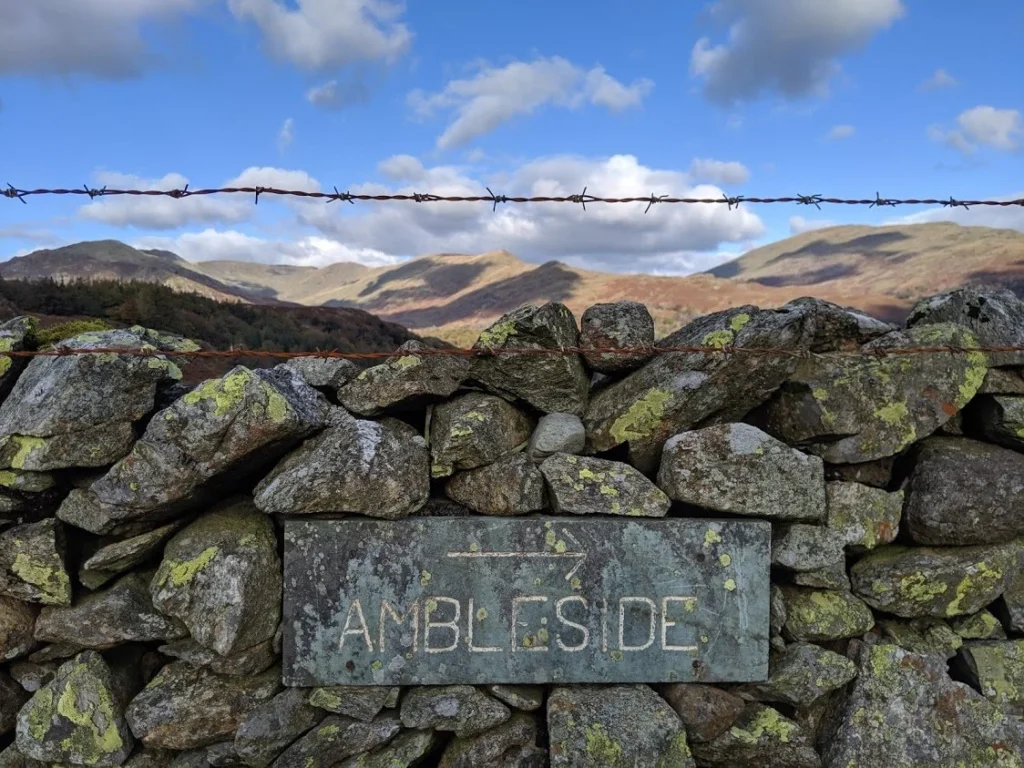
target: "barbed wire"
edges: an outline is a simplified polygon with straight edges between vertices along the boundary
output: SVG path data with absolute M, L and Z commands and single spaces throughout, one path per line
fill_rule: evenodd
M 645 214 L 656 204 L 720 204 L 732 209 L 742 204 L 792 204 L 819 207 L 823 205 L 852 205 L 872 207 L 892 207 L 912 205 L 927 205 L 966 209 L 979 206 L 1010 207 L 1017 206 L 1024 207 L 1024 198 L 1010 200 L 938 198 L 885 198 L 877 192 L 874 198 L 847 198 L 827 197 L 821 194 L 769 197 L 724 195 L 719 198 L 697 198 L 650 194 L 645 196 L 604 197 L 588 193 L 586 186 L 581 193 L 561 196 L 514 196 L 494 193 L 487 187 L 487 195 L 439 195 L 427 193 L 381 194 L 372 195 L 339 191 L 335 186 L 332 192 L 314 191 L 257 186 L 189 189 L 188 185 L 179 189 L 113 189 L 105 187 L 48 188 L 22 189 L 9 184 L 0 194 L 5 198 L 26 203 L 32 196 L 87 196 L 91 199 L 117 196 L 184 198 L 225 194 L 252 195 L 254 204 L 258 204 L 261 195 L 296 197 L 354 204 L 358 201 L 371 202 L 405 201 L 419 203 L 454 202 L 472 203 L 481 202 L 492 204 L 492 211 L 500 204 L 549 203 L 567 203 L 581 206 L 585 210 L 588 203 L 620 204 L 625 203 L 646 203 Z

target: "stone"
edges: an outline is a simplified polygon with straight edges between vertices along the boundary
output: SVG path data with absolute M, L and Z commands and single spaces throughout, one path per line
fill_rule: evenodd
M 764 679 L 767 670 L 770 525 L 765 521 L 620 518 L 472 518 L 415 518 L 401 521 L 343 520 L 290 520 L 285 523 L 284 680 L 290 686 L 342 685 L 537 684 L 552 682 L 717 682 Z
M 409 768 L 423 764 L 422 760 L 437 749 L 442 742 L 436 733 L 423 730 L 413 730 L 401 734 L 383 746 L 344 761 L 338 768 Z
M 459 387 L 468 374 L 471 362 L 470 358 L 464 356 L 429 354 L 429 347 L 421 342 L 411 339 L 396 350 L 402 354 L 362 371 L 337 390 L 338 401 L 348 410 L 362 417 L 378 416 L 386 412 L 421 407 L 429 402 L 451 396 Z
M 320 357 L 306 356 L 289 359 L 283 366 L 294 370 L 312 387 L 320 389 L 337 390 L 360 374 L 360 368 L 351 360 L 343 358 Z
M 958 661 L 967 674 L 968 682 L 983 695 L 1002 709 L 1024 719 L 1024 640 L 1005 641 L 974 641 L 966 643 L 960 650 Z
M 783 716 L 777 710 L 762 704 L 750 703 L 733 726 L 719 737 L 709 742 L 695 742 L 693 746 L 694 755 L 702 768 L 732 768 L 739 765 L 748 768 L 821 768 L 823 762 L 814 749 L 812 740 L 798 723 Z M 862 763 L 851 763 L 852 767 Z
M 620 302 L 596 304 L 586 309 L 581 318 L 580 346 L 584 351 L 584 360 L 592 370 L 607 373 L 615 373 L 636 369 L 649 360 L 653 353 L 644 351 L 624 352 L 606 352 L 598 350 L 633 350 L 653 346 L 656 337 L 653 318 L 645 305 L 634 301 L 618 301 Z
M 671 499 L 718 512 L 765 517 L 775 520 L 818 522 L 825 518 L 825 492 L 822 460 L 791 448 L 751 425 L 737 423 L 716 425 L 676 435 L 665 443 L 657 483 Z
M 981 434 L 990 441 L 1018 451 L 1024 451 L 1024 396 L 993 395 L 976 399 L 976 409 L 973 415 L 980 427 Z
M 554 511 L 559 514 L 588 515 L 598 514 L 637 517 L 665 517 L 671 505 L 669 497 L 644 475 L 626 463 L 591 457 L 582 457 L 569 454 L 555 454 L 544 461 L 539 467 L 548 487 Z
M 864 462 L 898 454 L 912 443 L 933 433 L 969 402 L 979 390 L 987 369 L 987 357 L 978 351 L 959 354 L 870 355 L 865 354 L 837 357 L 815 357 L 802 360 L 791 378 L 767 406 L 763 415 L 763 428 L 780 439 L 837 464 Z M 878 352 L 893 348 L 927 347 L 976 348 L 979 340 L 967 329 L 943 323 L 894 331 L 861 347 L 863 353 Z
M 203 667 L 216 674 L 223 675 L 249 676 L 258 674 L 270 668 L 277 660 L 279 653 L 275 648 L 274 639 L 268 640 L 229 656 L 223 656 L 197 642 L 190 637 L 158 647 L 159 652 L 165 656 L 180 659 L 198 667 Z
M 1024 534 L 1024 454 L 978 441 L 958 438 L 931 438 L 920 445 L 913 471 L 910 476 L 903 516 L 904 526 L 914 543 L 932 545 L 991 544 L 1005 542 Z
M 281 564 L 273 523 L 254 509 L 251 501 L 243 500 L 225 505 L 199 518 L 174 536 L 165 547 L 163 558 L 150 586 L 154 605 L 163 613 L 181 620 L 197 642 L 223 656 L 228 656 L 271 639 L 276 631 L 281 615 Z
M 13 317 L 0 324 L 0 352 L 21 351 L 31 347 L 34 342 L 34 335 L 37 324 L 36 318 L 27 316 Z M 13 357 L 4 354 L 0 359 L 0 399 L 5 398 L 8 394 L 27 364 L 25 358 Z
M 411 688 L 402 699 L 400 710 L 402 725 L 407 728 L 418 729 L 431 729 L 455 732 L 457 736 L 468 736 L 486 731 L 507 721 L 511 716 L 511 712 L 507 706 L 477 688 L 467 685 L 449 685 L 445 686 L 423 686 Z
M 793 584 L 830 590 L 851 591 L 849 577 L 846 571 L 845 560 L 826 567 L 805 571 L 796 571 L 791 574 Z
M 136 749 L 126 762 L 123 764 L 125 768 L 169 768 L 175 758 L 175 753 L 167 750 L 149 749 L 143 747 Z
M 22 688 L 6 671 L 0 668 L 0 738 L 15 728 L 19 710 L 30 698 L 29 693 Z
M 950 627 L 958 636 L 966 640 L 1005 640 L 1007 636 L 1005 630 L 994 614 L 987 610 L 983 610 L 976 613 L 962 616 L 950 620 Z
M 0 768 L 47 768 L 47 764 L 28 758 L 21 753 L 13 743 L 5 749 L 0 750 Z
M 1013 545 L 928 548 L 923 547 L 911 548 L 892 545 L 876 550 L 855 563 L 850 572 L 853 591 L 873 608 L 905 618 L 926 617 L 953 617 L 977 612 L 1000 596 L 1018 569 L 1019 546 Z
M 100 547 L 87 558 L 79 570 L 79 581 L 89 589 L 96 589 L 122 573 L 145 563 L 184 522 L 178 521 L 126 539 L 111 542 Z
M 820 590 L 801 587 L 782 587 L 786 617 L 782 633 L 791 641 L 817 643 L 859 636 L 871 630 L 874 625 L 874 619 L 867 603 L 850 594 L 833 590 Z
M 340 409 L 334 409 L 327 429 L 308 440 L 282 460 L 256 487 L 254 497 L 257 507 L 268 514 L 356 513 L 389 519 L 407 516 L 424 504 L 429 494 L 429 454 L 424 439 L 409 426 L 396 420 L 374 421 L 354 419 Z
M 486 466 L 456 474 L 444 484 L 444 492 L 449 498 L 483 515 L 503 516 L 522 515 L 541 511 L 547 506 L 544 479 L 542 473 L 524 453 L 518 452 L 503 456 Z
M 520 712 L 514 714 L 506 721 L 482 733 L 470 736 L 457 737 L 448 744 L 439 763 L 439 768 L 477 768 L 481 766 L 506 766 L 507 762 L 505 755 L 518 753 L 521 747 L 535 747 L 538 731 L 537 722 L 531 715 Z
M 579 338 L 575 317 L 565 305 L 552 302 L 539 307 L 524 306 L 505 315 L 481 333 L 473 347 L 476 352 L 494 354 L 476 358 L 471 369 L 471 377 L 495 394 L 523 401 L 543 413 L 569 413 L 581 415 L 586 407 L 589 389 L 589 379 L 581 357 L 576 354 L 537 354 L 538 349 L 555 351 L 578 346 Z
M 929 617 L 908 620 L 892 619 L 881 619 L 878 624 L 883 636 L 883 639 L 915 653 L 928 653 L 938 655 L 945 659 L 953 658 L 963 644 L 963 640 L 945 621 Z
M 646 685 L 621 685 L 593 687 L 556 687 L 550 693 L 547 710 L 551 768 L 572 768 L 587 766 L 607 768 L 691 768 L 695 766 L 682 722 L 667 702 Z
M 780 652 L 771 653 L 768 680 L 762 683 L 752 683 L 741 686 L 733 692 L 756 701 L 781 703 L 800 708 L 809 707 L 821 697 L 844 686 L 857 675 L 857 665 L 844 656 L 809 643 L 793 643 Z
M 42 642 L 63 643 L 98 650 L 108 649 L 124 643 L 138 642 L 142 643 L 177 639 L 188 636 L 188 629 L 180 622 L 164 615 L 155 609 L 150 595 L 147 577 L 138 573 L 129 573 L 108 589 L 88 595 L 69 607 L 43 607 L 35 624 L 35 639 Z
M 10 665 L 10 675 L 27 693 L 34 693 L 52 680 L 56 673 L 58 667 L 55 663 L 39 664 L 26 661 L 15 662 Z
M 303 439 L 324 427 L 328 405 L 321 394 L 304 382 L 295 371 L 282 367 L 254 371 L 239 365 L 223 376 L 206 381 L 151 419 L 143 435 L 128 455 L 86 489 L 74 489 L 58 510 L 59 518 L 93 533 L 136 534 L 156 527 L 210 502 L 228 482 L 257 473 Z
M 825 487 L 827 512 L 826 525 L 840 537 L 846 547 L 853 551 L 869 550 L 893 542 L 898 534 L 904 500 L 904 491 L 889 492 L 855 482 L 827 482 Z
M 545 695 L 545 690 L 543 686 L 514 685 L 505 685 L 497 684 L 485 686 L 486 691 L 496 698 L 509 706 L 522 711 L 530 712 L 538 710 L 543 706 Z
M 431 471 L 433 477 L 447 477 L 457 470 L 470 470 L 491 463 L 529 441 L 535 423 L 528 416 L 501 398 L 477 392 L 472 392 L 442 403 L 434 408 L 430 426 Z
M 585 427 L 579 417 L 573 414 L 561 413 L 550 413 L 540 418 L 527 446 L 526 453 L 531 460 L 538 464 L 555 453 L 579 454 L 583 453 L 586 443 Z
M 744 700 L 735 694 L 710 685 L 692 684 L 670 684 L 662 688 L 661 695 L 679 716 L 683 723 L 690 743 L 713 741 L 729 729 L 744 710 L 746 705 Z
M 35 472 L 16 469 L 2 469 L 0 473 L 0 527 L 35 522 L 53 515 L 60 504 L 66 491 L 53 473 L 47 472 Z M 0 361 L 6 359 L 0 355 Z
M 442 497 L 431 496 L 424 505 L 413 514 L 413 516 L 424 517 L 460 517 L 472 515 L 472 511 L 466 507 L 450 499 Z
M 796 369 L 797 357 L 786 355 L 719 354 L 708 352 L 675 352 L 660 354 L 637 371 L 593 393 L 584 416 L 590 451 L 602 452 L 626 443 L 632 464 L 642 472 L 656 472 L 664 442 L 676 434 L 700 426 L 740 421 L 744 416 L 769 399 Z M 762 310 L 749 305 L 713 313 L 697 319 L 659 342 L 666 346 L 717 347 L 766 347 L 823 352 L 878 335 L 877 323 L 865 323 L 862 316 L 829 303 L 812 299 L 799 299 L 774 310 Z
M 56 643 L 47 645 L 28 656 L 28 661 L 32 663 L 43 664 L 55 661 L 63 661 L 73 657 L 85 649 L 74 644 Z
M 287 747 L 273 763 L 274 768 L 331 768 L 347 758 L 366 753 L 391 741 L 400 733 L 402 723 L 395 712 L 385 712 L 368 723 L 337 715 L 328 715 L 317 725 Z
M 169 767 L 170 768 L 208 768 L 209 764 L 206 748 L 199 748 L 191 750 L 183 751 L 175 756 Z
M 1016 575 L 1011 578 L 1002 596 L 1009 631 L 1024 635 L 1024 569 L 1021 569 Z
M 772 548 L 772 564 L 794 571 L 815 571 L 832 568 L 838 565 L 838 570 L 845 571 L 844 541 L 837 532 L 828 527 L 796 523 L 792 524 L 779 524 L 773 527 Z
M 335 686 L 315 688 L 309 697 L 309 702 L 312 706 L 364 722 L 370 722 L 379 714 L 393 694 L 394 688 L 386 686 Z
M 978 394 L 1013 395 L 1024 395 L 1024 368 L 990 368 Z
M 231 737 L 252 711 L 274 697 L 280 690 L 280 669 L 274 669 L 252 677 L 218 676 L 203 668 L 198 668 L 184 662 L 171 662 L 165 666 L 131 702 L 125 716 L 133 734 L 148 747 L 181 750 L 189 750 L 212 745 Z
M 61 666 L 53 680 L 37 692 L 18 714 L 16 743 L 20 752 L 31 759 L 52 763 L 68 763 L 106 768 L 121 765 L 132 751 L 134 740 L 123 715 L 123 703 L 117 695 L 111 669 L 100 655 L 92 651 L 88 651 Z
M 0 594 L 25 602 L 49 605 L 70 605 L 72 598 L 71 580 L 65 562 L 65 544 L 63 528 L 59 522 L 51 518 L 38 522 L 15 526 L 0 532 Z
M 317 725 L 325 716 L 325 712 L 307 703 L 308 693 L 301 689 L 289 688 L 252 710 L 239 725 L 234 738 L 234 748 L 241 761 L 252 768 L 267 768 L 290 744 Z
M 856 483 L 884 490 L 888 489 L 892 483 L 892 474 L 895 461 L 895 457 L 891 456 L 873 461 L 854 464 L 830 464 L 825 466 L 826 481 Z
M 952 323 L 969 329 L 976 337 L 978 346 L 990 347 L 1011 346 L 1024 346 L 1024 302 L 1010 290 L 965 286 L 951 291 L 924 299 L 914 306 L 906 322 L 909 328 L 939 324 Z M 1006 352 L 989 353 L 991 366 L 1024 365 L 1024 353 Z
M 1024 764 L 1024 725 L 965 685 L 950 679 L 945 661 L 939 656 L 913 653 L 889 644 L 863 644 L 857 660 L 859 671 L 833 729 L 823 741 L 825 766 L 890 766 L 894 768 L 914 768 L 925 765 L 1003 766 L 1018 768 Z
M 39 609 L 35 606 L 10 597 L 0 595 L 0 663 L 12 660 L 31 652 L 35 645 L 34 636 L 34 628 Z
M 503 768 L 548 768 L 549 762 L 548 750 L 540 747 L 525 745 L 519 747 L 515 747 L 508 751 L 502 756 Z
M 229 766 L 239 766 L 243 765 L 235 750 L 233 741 L 226 741 L 206 747 L 206 758 L 209 765 L 215 768 L 223 768 Z
M 110 349 L 150 352 L 152 356 L 121 355 L 114 353 L 34 357 L 27 365 L 0 408 L 0 467 L 36 471 L 81 467 L 102 467 L 120 459 L 128 453 L 134 440 L 133 423 L 147 415 L 154 407 L 158 382 L 181 379 L 182 371 L 172 362 L 156 352 L 172 349 L 198 350 L 199 346 L 183 338 L 165 343 L 146 336 L 144 329 L 134 329 L 86 333 L 58 342 L 55 347 L 69 350 Z

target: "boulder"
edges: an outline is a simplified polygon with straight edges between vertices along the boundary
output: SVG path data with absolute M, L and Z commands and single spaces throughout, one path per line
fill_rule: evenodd
M 122 573 L 142 564 L 160 549 L 166 540 L 183 525 L 185 521 L 178 521 L 135 536 L 114 541 L 98 547 L 82 564 L 78 572 L 79 581 L 89 589 L 96 589 Z
M 798 723 L 785 717 L 772 707 L 752 702 L 745 709 L 733 726 L 711 742 L 694 742 L 693 751 L 701 768 L 731 768 L 742 766 L 750 768 L 822 768 L 821 759 L 815 751 L 811 737 Z
M 965 327 L 976 337 L 978 345 L 986 347 L 1024 346 L 1024 302 L 1010 290 L 966 286 L 924 299 L 914 306 L 906 322 L 909 328 L 949 323 Z M 1024 365 L 1024 352 L 998 352 L 989 354 L 991 366 Z
M 898 534 L 904 500 L 904 491 L 889 492 L 855 482 L 827 482 L 825 487 L 827 512 L 826 526 L 840 538 L 844 545 L 854 551 L 869 550 L 881 545 L 892 543 Z
M 267 768 L 293 742 L 318 724 L 325 717 L 325 712 L 309 704 L 307 692 L 301 689 L 289 688 L 249 712 L 236 731 L 233 744 L 238 757 L 244 764 L 253 768 Z
M 639 471 L 625 463 L 590 457 L 581 457 L 568 454 L 555 454 L 544 461 L 540 467 L 550 493 L 553 509 L 560 514 L 600 514 L 651 517 L 665 517 L 671 505 L 669 497 Z
M 959 662 L 972 686 L 1003 711 L 1013 713 L 1024 720 L 1024 640 L 1006 641 L 973 641 L 965 644 L 960 650 Z
M 268 669 L 277 661 L 280 651 L 279 644 L 275 643 L 280 634 L 280 627 L 275 637 L 229 656 L 223 656 L 200 644 L 190 637 L 159 646 L 158 651 L 164 656 L 182 660 L 194 666 L 203 667 L 218 675 L 250 676 L 258 674 Z
M 865 602 L 850 594 L 834 590 L 821 590 L 787 586 L 782 588 L 785 605 L 785 622 L 782 633 L 791 641 L 816 643 L 860 636 L 872 629 L 874 621 L 871 611 Z
M 845 573 L 844 541 L 839 533 L 827 527 L 799 523 L 783 524 L 773 526 L 771 550 L 772 564 L 792 571 L 809 572 L 822 571 L 829 573 L 837 570 Z
M 0 352 L 22 351 L 34 347 L 34 334 L 37 323 L 35 318 L 24 316 L 12 318 L 0 324 Z M 26 366 L 27 362 L 25 358 L 2 355 L 0 359 L 0 400 L 7 396 L 19 376 Z
M 515 756 L 524 747 L 535 747 L 538 731 L 537 722 L 532 716 L 518 711 L 506 721 L 482 733 L 470 736 L 457 737 L 448 744 L 439 764 L 439 768 L 476 768 L 480 766 L 506 766 L 508 762 L 506 755 Z
M 531 712 L 539 709 L 544 705 L 545 687 L 538 685 L 508 685 L 497 684 L 485 686 L 486 691 L 496 698 L 509 706 L 522 711 Z
M 307 356 L 290 359 L 282 365 L 297 372 L 307 384 L 318 389 L 337 390 L 359 375 L 361 369 L 351 360 L 343 358 L 319 357 Z
M 332 768 L 353 755 L 365 754 L 392 741 L 401 731 L 401 723 L 396 712 L 385 712 L 368 723 L 338 715 L 328 715 L 317 725 L 291 744 L 273 763 L 274 768 Z M 399 767 L 408 764 L 399 762 Z
M 682 720 L 690 743 L 713 741 L 730 728 L 744 710 L 746 705 L 743 699 L 733 693 L 713 686 L 700 684 L 671 684 L 663 687 L 660 693 Z
M 992 395 L 978 399 L 974 416 L 979 425 L 981 434 L 988 440 L 1018 451 L 1024 451 L 1024 396 Z
M 983 610 L 976 613 L 962 616 L 950 620 L 950 627 L 958 636 L 966 640 L 1004 640 L 1007 636 L 1002 625 L 993 613 L 987 610 Z
M 532 461 L 521 451 L 503 456 L 486 466 L 456 474 L 444 484 L 444 492 L 451 499 L 481 514 L 499 516 L 523 515 L 543 510 L 546 505 L 544 477 Z
M 26 602 L 50 605 L 70 605 L 72 598 L 71 580 L 65 562 L 65 542 L 63 528 L 59 522 L 51 518 L 39 522 L 16 526 L 0 532 L 0 594 Z
M 403 727 L 416 729 L 431 728 L 443 731 L 454 731 L 457 736 L 466 736 L 483 732 L 504 722 L 512 716 L 507 706 L 477 688 L 466 685 L 449 685 L 445 686 L 424 686 L 411 688 L 402 699 L 400 713 Z
M 928 617 L 912 619 L 900 619 L 884 618 L 879 621 L 878 626 L 881 631 L 883 641 L 892 643 L 912 652 L 934 654 L 946 659 L 954 657 L 963 644 L 963 640 L 944 620 Z
M 428 730 L 412 730 L 401 734 L 385 745 L 346 760 L 338 768 L 409 768 L 420 765 L 427 756 L 437 749 L 441 742 L 438 735 Z
M 581 454 L 585 450 L 586 438 L 585 428 L 579 417 L 573 414 L 559 413 L 545 414 L 538 422 L 526 449 L 526 453 L 534 462 L 539 463 L 555 453 Z
M 747 698 L 764 702 L 776 702 L 800 708 L 809 707 L 821 697 L 844 686 L 857 675 L 857 665 L 844 656 L 809 643 L 793 643 L 780 652 L 773 652 L 770 656 L 768 680 L 762 683 L 752 683 L 741 686 L 733 692 Z
M 470 470 L 490 463 L 528 442 L 533 431 L 534 423 L 528 416 L 501 398 L 477 392 L 473 392 L 452 399 L 434 408 L 430 424 L 431 473 L 434 478 L 450 476 L 455 470 Z
M 614 373 L 636 369 L 649 360 L 652 353 L 643 351 L 624 352 L 603 350 L 634 350 L 653 346 L 655 339 L 655 331 L 653 318 L 645 305 L 634 301 L 621 301 L 594 305 L 588 308 L 581 317 L 580 345 L 584 351 L 583 358 L 592 370 L 607 373 Z
M 15 728 L 19 711 L 30 697 L 28 692 L 4 670 L 0 668 L 0 737 L 4 736 Z
M 333 686 L 314 689 L 308 698 L 310 705 L 336 714 L 340 714 L 364 722 L 372 722 L 396 693 L 396 688 L 385 686 Z
M 34 636 L 34 628 L 37 615 L 39 610 L 37 606 L 6 596 L 0 595 L 0 663 L 9 661 L 29 653 L 35 645 Z

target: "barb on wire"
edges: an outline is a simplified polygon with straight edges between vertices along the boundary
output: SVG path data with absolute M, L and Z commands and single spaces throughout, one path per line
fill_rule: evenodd
M 346 201 L 353 205 L 355 204 L 352 195 L 347 191 L 343 193 L 339 192 L 337 186 L 333 186 L 334 194 L 328 196 L 326 203 L 330 203 L 336 201 Z

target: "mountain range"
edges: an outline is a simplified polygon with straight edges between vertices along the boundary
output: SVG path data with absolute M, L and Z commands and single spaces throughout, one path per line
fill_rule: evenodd
M 653 311 L 660 336 L 699 314 L 745 303 L 771 308 L 800 296 L 813 295 L 890 320 L 900 320 L 917 299 L 965 284 L 1001 285 L 1024 294 L 1024 232 L 944 223 L 891 226 L 840 226 L 810 231 L 756 249 L 704 273 L 682 277 L 598 272 L 552 261 L 536 266 L 501 250 L 476 255 L 434 254 L 411 259 L 396 266 L 371 268 L 347 261 L 318 268 L 233 261 L 189 262 L 168 251 L 136 249 L 114 240 L 84 242 L 35 252 L 0 263 L 0 276 L 6 280 L 73 279 L 153 282 L 220 301 L 277 306 L 355 307 L 423 334 L 441 337 L 456 343 L 469 343 L 480 328 L 523 303 L 564 302 L 578 315 L 591 304 L 630 298 L 643 302 Z

